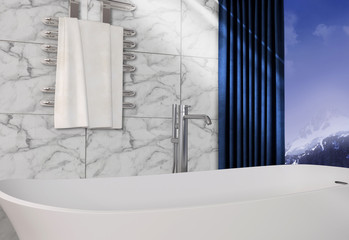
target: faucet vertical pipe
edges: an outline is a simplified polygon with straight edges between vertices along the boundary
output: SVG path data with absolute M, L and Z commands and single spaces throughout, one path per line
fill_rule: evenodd
M 183 117 L 188 114 L 188 110 L 189 106 L 185 105 L 180 105 L 179 108 L 178 121 L 179 119 L 179 126 L 178 147 L 178 159 L 179 159 L 178 163 L 176 167 L 177 172 L 187 172 L 188 170 L 188 152 L 187 148 L 188 144 L 188 121 Z
M 177 172 L 178 154 L 178 106 L 177 104 L 173 104 L 172 107 L 172 134 L 173 152 L 173 173 Z

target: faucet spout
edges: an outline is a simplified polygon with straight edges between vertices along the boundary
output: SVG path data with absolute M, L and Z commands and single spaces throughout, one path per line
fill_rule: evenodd
M 185 119 L 203 119 L 207 125 L 211 125 L 212 123 L 212 122 L 209 116 L 201 114 L 189 114 L 182 117 Z

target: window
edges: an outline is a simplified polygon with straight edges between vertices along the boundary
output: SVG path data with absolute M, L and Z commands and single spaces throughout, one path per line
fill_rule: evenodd
M 286 164 L 316 164 L 349 167 L 349 13 L 349 0 L 285 0 L 285 77 L 286 147 Z

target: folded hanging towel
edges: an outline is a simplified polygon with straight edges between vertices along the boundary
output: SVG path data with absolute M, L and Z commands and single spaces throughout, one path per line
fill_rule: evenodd
M 123 63 L 123 28 L 112 26 L 108 24 L 95 22 L 83 21 L 71 18 L 60 18 L 59 23 L 59 35 L 57 63 L 55 107 L 55 128 L 73 128 L 77 127 L 100 128 L 113 128 L 118 129 L 122 128 L 122 107 L 123 73 L 122 69 Z
M 112 128 L 117 129 L 122 129 L 123 103 L 122 105 L 123 99 L 123 28 L 116 26 L 111 26 L 111 49 L 112 79 L 112 98 L 113 120 L 113 124 Z
M 63 128 L 86 127 L 88 126 L 88 117 L 86 89 L 83 57 L 78 20 L 74 18 L 59 18 L 59 25 L 58 47 L 57 60 L 56 83 L 55 99 L 54 120 L 55 128 Z
M 79 20 L 79 23 L 83 50 L 86 88 L 88 112 L 88 128 L 112 128 L 113 115 L 112 114 L 111 65 L 111 50 L 110 25 L 105 23 Z

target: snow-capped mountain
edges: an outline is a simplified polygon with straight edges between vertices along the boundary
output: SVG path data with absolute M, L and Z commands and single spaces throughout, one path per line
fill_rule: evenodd
M 315 164 L 338 165 L 342 165 L 344 160 L 345 165 L 349 164 L 349 117 L 341 115 L 332 111 L 333 112 L 325 112 L 313 119 L 300 133 L 300 137 L 291 143 L 286 150 L 286 163 L 310 163 Z M 326 162 L 331 160 L 331 163 Z

